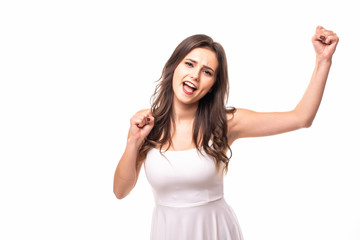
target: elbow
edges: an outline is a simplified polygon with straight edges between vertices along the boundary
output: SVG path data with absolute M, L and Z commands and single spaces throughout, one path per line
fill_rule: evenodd
M 125 198 L 128 194 L 122 192 L 116 191 L 114 191 L 114 193 L 117 199 L 121 200 L 121 199 Z
M 119 200 L 120 200 L 126 197 L 126 195 L 115 194 L 116 198 Z
M 310 128 L 314 119 L 314 116 L 302 114 L 301 115 L 297 109 L 296 111 L 296 109 L 292 111 L 295 113 L 295 116 L 298 127 L 299 128 Z
M 117 186 L 117 188 L 114 184 L 113 192 L 117 199 L 119 199 L 119 200 L 124 198 L 128 195 L 130 191 L 125 188 L 121 187 L 122 186 Z
M 312 124 L 313 120 L 314 119 L 307 119 L 301 122 L 301 128 L 310 128 Z
M 114 181 L 113 190 L 113 192 L 117 199 L 122 199 L 126 197 L 132 190 L 134 187 L 136 183 L 137 182 L 133 182 L 133 180 L 129 181 Z
M 304 128 L 310 128 L 312 124 L 312 121 L 308 121 L 310 122 L 306 122 L 304 126 Z

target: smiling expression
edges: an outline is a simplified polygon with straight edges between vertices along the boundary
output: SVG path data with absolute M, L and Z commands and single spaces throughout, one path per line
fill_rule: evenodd
M 176 68 L 174 72 L 172 85 L 174 93 L 174 101 L 178 101 L 184 104 L 197 104 L 200 99 L 208 93 L 214 84 L 216 79 L 216 72 L 218 65 L 218 61 L 216 55 L 212 50 L 205 48 L 195 48 L 187 54 L 183 60 L 179 64 Z

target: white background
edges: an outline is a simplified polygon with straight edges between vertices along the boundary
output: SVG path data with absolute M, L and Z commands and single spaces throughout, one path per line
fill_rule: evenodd
M 260 111 L 286 111 L 294 108 L 305 90 L 313 71 L 315 59 L 311 38 L 318 24 L 336 32 L 340 38 L 321 106 L 311 128 L 270 137 L 242 139 L 232 144 L 233 155 L 225 182 L 225 198 L 235 211 L 246 240 L 304 240 L 360 240 L 360 155 L 357 149 L 359 145 L 359 52 L 359 13 L 354 1 L 345 0 L 305 1 L 185 1 L 14 1 L 0 3 L 0 191 L 0 239 L 148 239 L 154 202 L 151 189 L 142 170 L 137 186 L 127 198 L 118 201 L 112 193 L 113 174 L 125 147 L 130 117 L 138 110 L 150 107 L 150 98 L 165 63 L 181 40 L 193 34 L 204 33 L 221 43 L 226 50 L 229 64 L 230 89 L 229 105 Z

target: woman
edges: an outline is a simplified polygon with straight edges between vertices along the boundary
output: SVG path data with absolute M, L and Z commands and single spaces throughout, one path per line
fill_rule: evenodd
M 154 95 L 151 109 L 137 112 L 130 120 L 130 127 L 126 149 L 116 169 L 114 179 L 114 192 L 117 198 L 123 199 L 135 187 L 143 162 L 147 178 L 153 188 L 156 204 L 153 215 L 151 238 L 155 240 L 198 239 L 243 239 L 242 234 L 235 215 L 223 198 L 223 173 L 227 171 L 228 163 L 230 158 L 227 153 L 232 143 L 238 138 L 267 136 L 291 131 L 305 127 L 310 127 L 318 109 L 331 65 L 332 56 L 339 40 L 336 34 L 318 26 L 312 40 L 316 55 L 316 65 L 309 85 L 303 97 L 294 110 L 287 112 L 262 113 L 239 108 L 225 108 L 228 91 L 228 77 L 226 57 L 222 46 L 205 35 L 194 35 L 180 43 L 166 64 Z

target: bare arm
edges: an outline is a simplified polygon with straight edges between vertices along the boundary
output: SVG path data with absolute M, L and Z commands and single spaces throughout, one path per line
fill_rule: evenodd
M 317 60 L 316 63 L 315 68 L 313 72 L 311 80 L 301 100 L 296 107 L 294 111 L 301 117 L 303 122 L 306 127 L 310 127 L 315 117 L 321 102 L 325 87 L 328 75 L 331 65 L 331 61 L 321 61 Z
M 131 124 L 128 136 L 127 145 L 125 150 L 119 162 L 115 171 L 113 189 L 114 193 L 119 200 L 127 196 L 134 187 L 135 187 L 142 165 L 136 166 L 136 162 L 138 155 L 138 150 L 145 138 L 150 132 L 154 125 L 154 119 L 151 114 L 151 112 L 147 110 L 142 110 L 144 111 L 140 111 L 131 118 L 130 123 Z
M 305 127 L 310 127 L 319 107 L 323 94 L 331 64 L 332 57 L 339 39 L 336 34 L 323 28 L 318 26 L 312 40 L 316 54 L 316 65 L 309 84 L 302 98 L 294 110 L 286 112 L 272 112 L 264 113 L 238 108 L 233 117 L 228 119 L 228 139 L 230 144 L 238 138 L 266 136 L 292 131 Z

